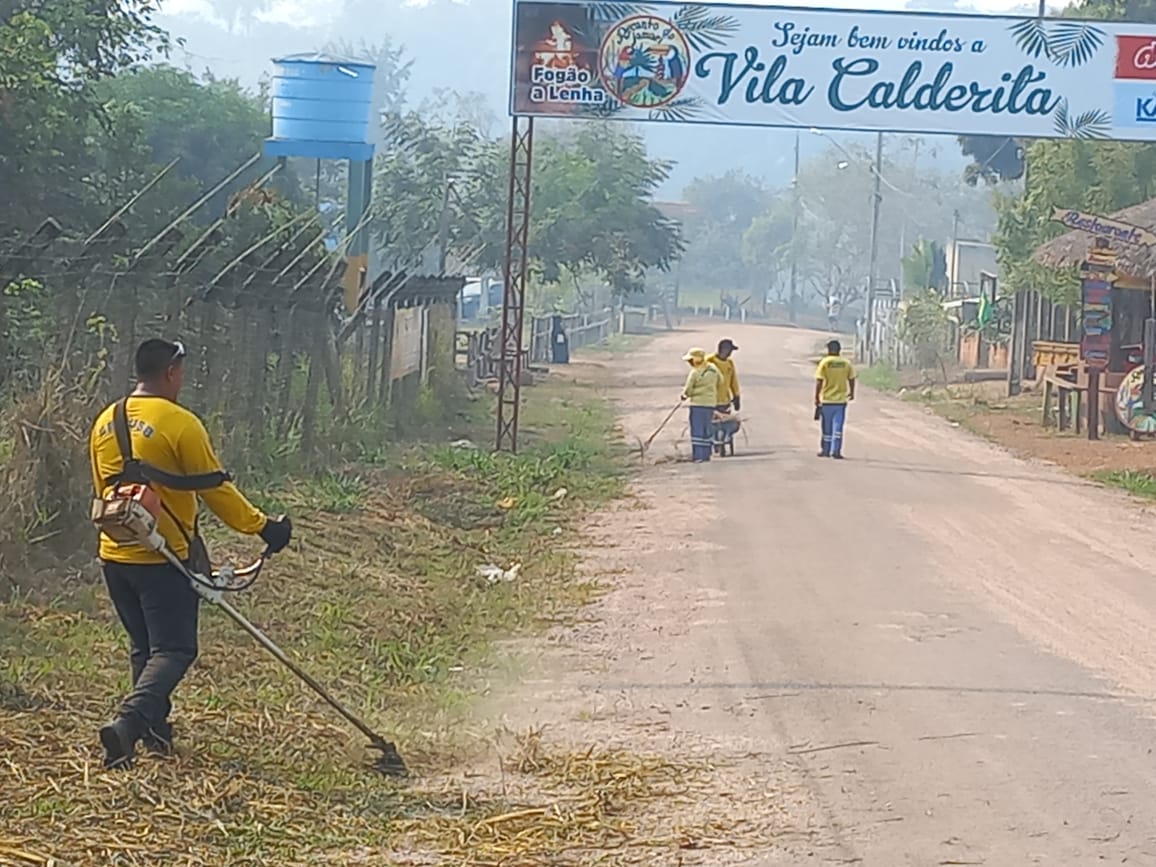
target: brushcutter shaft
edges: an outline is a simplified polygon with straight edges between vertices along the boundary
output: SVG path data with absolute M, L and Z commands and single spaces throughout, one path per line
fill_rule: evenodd
M 222 600 L 215 604 L 280 662 L 318 694 L 329 706 L 343 717 L 353 726 L 372 741 L 379 741 L 383 739 L 343 705 L 319 682 L 283 652 L 276 644 L 226 601 Z
M 220 609 L 299 679 L 308 686 L 324 701 L 370 741 L 370 745 L 383 755 L 374 765 L 384 773 L 397 776 L 406 774 L 405 765 L 394 745 L 375 732 L 334 697 L 322 684 L 284 653 L 281 648 L 224 599 L 220 591 L 204 593 L 205 579 L 199 579 L 162 543 L 158 550 L 168 561 L 190 581 L 197 592 Z M 233 572 L 234 576 L 252 577 L 259 571 L 268 553 L 249 566 Z

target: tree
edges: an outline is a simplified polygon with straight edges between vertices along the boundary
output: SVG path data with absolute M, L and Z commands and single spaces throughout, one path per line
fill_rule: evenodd
M 430 96 L 424 98 L 416 111 L 432 122 L 451 127 L 461 124 L 467 125 L 475 130 L 483 137 L 488 139 L 494 136 L 498 127 L 498 118 L 490 108 L 486 97 L 475 90 L 462 93 L 446 88 L 435 88 Z
M 9 0 L 0 19 L 0 187 L 9 201 L 22 203 L 19 213 L 8 212 L 2 219 L 26 228 L 49 215 L 67 213 L 76 221 L 96 218 L 86 210 L 91 206 L 100 207 L 108 192 L 97 178 L 90 183 L 78 182 L 93 170 L 87 138 L 95 125 L 112 130 L 121 119 L 103 107 L 92 85 L 168 49 L 168 36 L 150 20 L 156 9 L 151 0 L 55 0 L 51 4 L 24 0 Z
M 680 271 L 681 282 L 687 286 L 723 290 L 741 291 L 764 285 L 757 272 L 744 254 L 744 236 L 757 216 L 766 212 L 773 201 L 763 182 L 741 171 L 731 170 L 722 175 L 699 178 L 691 182 L 684 191 L 684 199 L 694 208 L 694 216 L 687 220 L 684 228 L 687 245 Z
M 759 276 L 755 278 L 765 290 L 773 290 L 779 283 L 779 273 L 789 267 L 791 245 L 793 238 L 793 226 L 789 205 L 777 204 L 771 210 L 754 218 L 742 238 L 742 257 L 747 266 Z
M 166 65 L 135 68 L 102 82 L 94 88 L 106 110 L 116 107 L 121 119 L 115 134 L 116 138 L 102 141 L 103 147 L 110 150 L 121 146 L 135 134 L 149 157 L 145 162 L 159 167 L 178 157 L 175 173 L 189 181 L 192 190 L 203 190 L 219 182 L 239 165 L 259 151 L 263 140 L 269 133 L 270 121 L 265 98 L 247 92 L 234 80 L 218 80 L 207 73 L 200 81 L 190 73 Z
M 478 166 L 494 162 L 489 145 L 472 127 L 463 124 L 450 127 L 428 121 L 418 112 L 387 116 L 383 125 L 385 143 L 375 163 L 372 233 L 381 247 L 387 268 L 397 270 L 429 267 L 437 253 L 438 236 L 444 232 L 447 251 L 477 246 L 481 241 L 474 202 L 487 192 L 491 180 Z M 491 227 L 490 242 L 498 240 L 503 223 Z
M 582 124 L 570 135 L 536 143 L 530 251 L 543 280 L 558 281 L 564 269 L 572 275 L 587 273 L 599 276 L 621 294 L 642 291 L 647 269 L 667 270 L 684 250 L 678 226 L 655 207 L 650 199 L 669 174 L 670 164 L 649 157 L 641 136 L 606 123 Z
M 911 348 L 917 365 L 924 370 L 939 367 L 945 386 L 947 381 L 946 364 L 951 352 L 951 335 L 950 320 L 939 295 L 934 289 L 924 289 L 916 293 L 906 301 L 900 318 L 898 330 L 899 337 Z
M 977 136 L 959 136 L 958 139 L 963 155 L 972 157 L 972 162 L 964 169 L 964 180 L 974 187 L 981 180 L 988 184 L 1018 179 L 1024 175 L 1025 168 L 1024 155 L 1024 143 L 1016 138 L 979 135 Z
M 948 280 L 946 257 L 944 248 L 938 242 L 921 239 L 913 247 L 911 253 L 902 260 L 905 289 L 914 290 L 934 289 L 941 292 L 946 288 Z
M 871 249 L 872 200 L 875 184 L 873 155 L 862 150 L 833 148 L 803 163 L 798 176 L 799 230 L 783 255 L 797 260 L 799 284 L 823 302 L 834 292 L 848 305 L 862 297 L 867 284 Z M 963 232 L 974 237 L 988 237 L 995 223 L 987 191 L 973 189 L 956 176 L 925 169 L 918 171 L 899 154 L 886 149 L 881 170 L 881 197 L 877 244 L 877 280 L 898 282 L 903 277 L 901 259 L 908 251 L 908 239 L 917 235 L 944 243 L 952 236 L 953 213 L 958 211 Z

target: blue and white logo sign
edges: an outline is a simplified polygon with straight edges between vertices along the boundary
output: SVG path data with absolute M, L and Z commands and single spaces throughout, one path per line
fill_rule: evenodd
M 1114 125 L 1120 128 L 1156 126 L 1156 82 L 1120 82 L 1114 86 L 1114 104 L 1113 117 Z
M 693 5 L 659 2 L 645 5 L 521 0 L 515 4 L 515 40 L 511 110 L 518 115 L 598 117 L 658 121 L 1011 136 L 1156 140 L 1156 26 L 1060 19 L 821 10 L 761 6 Z M 545 61 L 542 46 L 559 33 L 567 34 L 567 60 L 578 72 L 597 69 L 599 79 L 584 75 L 582 101 L 563 90 L 552 100 L 535 79 Z

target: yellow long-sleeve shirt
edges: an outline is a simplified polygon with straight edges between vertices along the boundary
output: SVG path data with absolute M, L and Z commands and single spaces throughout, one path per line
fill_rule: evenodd
M 718 369 L 711 364 L 707 363 L 692 369 L 688 375 L 683 392 L 691 406 L 716 406 L 720 375 Z
M 135 395 L 128 400 L 126 410 L 134 457 L 163 471 L 176 475 L 195 475 L 221 470 L 221 464 L 214 452 L 204 425 L 195 414 L 166 398 L 149 395 Z M 187 536 L 193 536 L 199 497 L 226 524 L 239 533 L 256 534 L 263 529 L 266 519 L 230 482 L 218 487 L 198 492 L 178 491 L 156 484 L 152 484 L 165 507 L 158 519 L 158 528 L 172 552 L 182 560 L 188 556 Z M 97 418 L 90 433 L 90 453 L 94 488 L 99 498 L 109 493 L 105 481 L 123 471 L 123 461 L 113 426 L 114 404 L 105 409 Z M 102 560 L 130 564 L 147 564 L 165 562 L 162 556 L 139 545 L 121 545 L 101 534 L 99 555 Z
M 736 367 L 733 358 L 722 359 L 716 354 L 707 355 L 707 362 L 714 365 L 720 373 L 720 380 L 717 392 L 716 404 L 720 406 L 729 404 L 733 398 L 740 395 L 740 390 Z

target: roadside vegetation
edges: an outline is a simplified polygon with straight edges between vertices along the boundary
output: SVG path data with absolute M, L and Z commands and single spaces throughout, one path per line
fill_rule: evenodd
M 283 480 L 262 493 L 263 507 L 293 514 L 300 541 L 271 563 L 257 585 L 236 602 L 249 617 L 399 745 L 417 775 L 432 774 L 478 749 L 480 733 L 470 731 L 466 707 L 490 685 L 493 640 L 561 621 L 598 592 L 598 586 L 577 577 L 569 539 L 582 516 L 623 491 L 623 454 L 607 403 L 577 385 L 551 382 L 534 388 L 523 417 L 524 450 L 517 456 L 491 454 L 486 447 L 489 426 L 476 427 L 477 443 L 425 443 L 367 455 L 340 468 Z M 182 756 L 171 760 L 141 759 L 131 775 L 103 774 L 94 734 L 128 684 L 127 653 L 112 610 L 97 586 L 81 581 L 60 585 L 51 599 L 29 592 L 0 604 L 0 750 L 8 757 L 0 815 L 0 863 L 23 852 L 24 863 L 208 864 L 338 863 L 357 847 L 387 846 L 424 807 L 404 789 L 368 775 L 360 766 L 355 735 L 227 619 L 205 608 L 201 658 L 179 692 L 175 719 Z M 221 534 L 214 546 L 218 560 L 245 560 L 249 546 Z
M 888 363 L 881 363 L 857 370 L 857 377 L 861 385 L 880 391 L 889 392 L 898 392 L 902 386 L 899 373 L 894 366 Z

